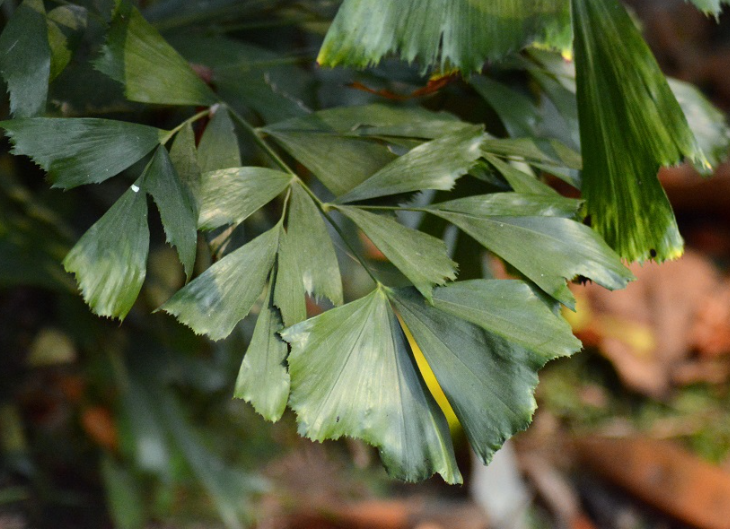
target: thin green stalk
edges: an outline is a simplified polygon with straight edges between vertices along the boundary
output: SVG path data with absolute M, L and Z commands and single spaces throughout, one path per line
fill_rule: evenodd
M 166 135 L 164 137 L 161 143 L 165 144 L 178 132 L 188 124 L 196 121 L 210 114 L 210 109 L 206 109 L 198 113 L 187 119 L 174 128 Z
M 272 148 L 244 118 L 234 110 L 229 108 L 229 110 L 234 117 L 249 134 L 259 147 L 284 171 L 292 175 L 305 191 L 313 200 L 321 213 L 330 224 L 350 250 L 356 259 L 366 271 L 373 281 L 378 285 L 382 284 L 374 275 L 365 261 L 359 254 L 347 238 L 339 226 L 334 220 L 329 213 L 329 205 L 324 203 L 313 192 Z

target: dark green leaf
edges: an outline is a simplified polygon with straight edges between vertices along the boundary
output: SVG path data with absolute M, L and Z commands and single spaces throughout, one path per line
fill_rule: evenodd
M 519 50 L 535 41 L 543 41 L 564 46 L 570 42 L 569 7 L 567 1 L 557 0 L 345 0 L 328 32 L 317 60 L 323 66 L 343 65 L 364 68 L 377 63 L 384 57 L 395 53 L 408 62 L 419 60 L 424 69 L 435 66 L 445 71 L 455 67 L 469 73 L 480 71 L 485 61 L 497 59 Z
M 513 190 L 518 193 L 531 194 L 544 194 L 550 196 L 554 196 L 558 195 L 557 191 L 540 181 L 532 175 L 526 173 L 518 169 L 509 163 L 502 160 L 495 156 L 489 155 L 485 155 L 485 159 L 503 176 Z
M 582 165 L 581 155 L 556 140 L 537 138 L 520 138 L 518 139 L 490 139 L 483 142 L 482 149 L 484 153 L 519 158 L 530 163 L 539 163 L 574 169 L 581 169 Z
M 17 9 L 0 36 L 0 72 L 7 83 L 10 94 L 10 112 L 15 117 L 30 117 L 43 113 L 45 109 L 51 70 L 51 50 L 49 44 L 45 9 L 42 0 L 25 0 Z
M 242 166 L 237 136 L 228 111 L 225 107 L 216 107 L 216 111 L 207 126 L 200 141 L 198 152 L 198 157 L 200 168 L 203 173 L 227 168 L 238 167 Z
M 394 298 L 396 307 L 427 361 L 464 429 L 472 447 L 484 462 L 488 463 L 494 454 L 508 438 L 529 425 L 536 406 L 533 393 L 538 381 L 537 370 L 557 354 L 538 355 L 468 322 L 432 307 L 412 288 L 396 291 Z
M 462 130 L 470 126 L 453 115 L 445 112 L 433 112 L 420 107 L 399 107 L 380 104 L 368 105 L 332 108 L 267 126 L 263 130 L 272 134 L 291 132 L 324 132 L 367 137 L 378 136 L 386 136 L 433 139 Z
M 286 189 L 293 179 L 292 175 L 279 171 L 258 167 L 239 167 L 210 172 L 203 174 L 202 191 L 202 204 L 199 221 L 199 227 L 209 230 L 228 224 L 236 224 L 243 221 Z
M 570 355 L 580 350 L 581 342 L 573 336 L 570 325 L 563 319 L 552 312 L 541 297 L 525 282 L 513 280 L 483 280 L 460 281 L 434 290 L 434 307 L 475 324 L 490 332 L 547 358 Z
M 342 282 L 338 263 L 332 242 L 320 213 L 315 204 L 300 185 L 296 184 L 292 186 L 292 193 L 287 228 L 287 232 L 290 239 L 288 243 L 292 252 L 296 257 L 300 274 L 307 293 L 327 297 L 337 306 L 343 302 Z
M 177 133 L 170 152 L 170 159 L 178 175 L 184 184 L 191 192 L 195 200 L 195 218 L 197 219 L 199 214 L 201 198 L 201 173 L 195 141 L 195 135 L 191 124 L 187 123 L 180 132 Z
M 48 173 L 55 187 L 70 188 L 81 185 L 101 182 L 117 174 L 142 158 L 160 143 L 166 131 L 147 126 L 111 120 L 92 118 L 29 118 L 0 122 L 0 126 L 6 130 L 14 146 L 12 153 L 28 156 Z
M 277 269 L 274 293 L 274 304 L 280 311 L 284 326 L 288 327 L 305 320 L 307 316 L 305 296 L 306 292 L 299 266 L 299 257 L 296 246 L 292 242 L 292 236 L 287 233 L 282 233 L 280 237 L 279 250 L 277 257 Z
M 484 100 L 490 105 L 500 118 L 509 136 L 514 137 L 534 136 L 534 132 L 539 120 L 539 112 L 534 102 L 527 96 L 503 84 L 483 76 L 472 76 L 469 81 L 471 85 Z
M 147 206 L 146 193 L 135 183 L 80 239 L 63 261 L 66 270 L 75 274 L 85 300 L 96 314 L 123 319 L 132 307 L 140 291 L 146 275 L 146 266 L 149 247 L 149 233 L 147 221 Z
M 278 143 L 317 177 L 334 195 L 340 195 L 349 191 L 397 157 L 384 145 L 366 139 L 343 137 L 335 134 L 312 132 L 283 132 L 277 131 L 271 133 Z
M 467 173 L 481 155 L 480 147 L 486 138 L 481 125 L 475 125 L 458 132 L 433 140 L 413 149 L 384 167 L 359 185 L 338 199 L 342 203 L 426 189 L 450 190 L 457 179 Z
M 220 260 L 178 292 L 160 308 L 165 311 L 176 316 L 179 320 L 199 334 L 205 334 L 214 340 L 220 340 L 228 336 L 234 328 L 249 312 L 263 290 L 275 259 L 281 227 L 278 225 L 247 244 Z
M 435 285 L 441 285 L 456 278 L 456 263 L 449 258 L 445 243 L 441 240 L 419 231 L 408 228 L 390 218 L 378 215 L 352 207 L 338 207 L 339 211 L 352 220 L 387 258 L 399 269 L 428 300 L 432 301 L 432 290 Z
M 175 246 L 187 277 L 192 275 L 197 250 L 196 209 L 195 200 L 189 188 L 182 182 L 175 169 L 165 148 L 160 145 L 146 170 L 144 178 L 144 187 L 153 198 L 159 209 L 163 226 L 169 243 Z
M 284 329 L 281 315 L 272 302 L 272 289 L 270 285 L 259 315 L 252 338 L 242 362 L 235 386 L 234 396 L 251 403 L 258 413 L 268 420 L 274 422 L 278 421 L 284 413 L 288 399 L 290 386 L 290 378 L 286 364 L 288 349 L 287 344 L 277 334 Z
M 619 258 L 594 231 L 583 225 L 565 218 L 536 216 L 487 216 L 477 210 L 473 213 L 454 213 L 433 209 L 434 213 L 457 226 L 491 251 L 511 264 L 548 294 L 573 309 L 575 300 L 564 282 L 582 275 L 611 290 L 624 288 L 633 277 L 630 271 L 624 267 Z
M 593 226 L 622 257 L 631 261 L 655 258 L 660 261 L 680 256 L 684 248 L 671 207 L 656 176 L 659 166 L 677 164 L 685 157 L 704 161 L 682 111 L 649 49 L 627 12 L 618 0 L 572 0 L 578 103 L 584 164 L 582 189 Z
M 74 50 L 80 43 L 87 24 L 87 12 L 84 7 L 72 5 L 65 5 L 55 8 L 49 12 L 47 17 L 48 31 L 48 40 L 51 51 L 51 59 L 50 80 L 55 79 L 66 67 L 70 61 Z
M 447 423 L 420 376 L 406 339 L 383 291 L 379 289 L 365 297 L 284 330 L 282 337 L 293 346 L 289 361 L 292 386 L 290 404 L 297 414 L 301 433 L 314 440 L 335 439 L 344 436 L 360 438 L 378 447 L 388 472 L 395 477 L 409 481 L 423 479 L 438 471 L 448 483 L 460 482 L 461 478 L 455 460 Z
M 724 113 L 713 106 L 697 88 L 690 84 L 669 78 L 669 84 L 688 121 L 690 127 L 700 148 L 707 159 L 707 164 L 695 164 L 695 169 L 708 176 L 719 164 L 727 159 L 730 147 L 730 133 Z
M 142 16 L 137 9 L 125 2 L 120 2 L 112 21 L 107 42 L 103 49 L 102 54 L 94 64 L 97 69 L 124 85 L 126 97 L 132 101 L 177 105 L 214 105 L 218 100 L 214 93 L 195 73 L 186 61 L 178 54 Z

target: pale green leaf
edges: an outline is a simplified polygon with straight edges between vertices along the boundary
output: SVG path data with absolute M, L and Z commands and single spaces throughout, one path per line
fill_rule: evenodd
M 416 341 L 464 429 L 472 447 L 486 464 L 507 439 L 528 426 L 536 406 L 533 393 L 538 381 L 537 370 L 557 354 L 538 355 L 464 320 L 432 307 L 413 289 L 396 290 L 394 297 L 396 308 Z
M 441 285 L 456 278 L 456 263 L 449 258 L 446 246 L 443 241 L 425 233 L 405 227 L 393 219 L 351 207 L 338 207 L 337 209 L 355 223 L 394 266 L 398 268 L 428 300 L 432 301 L 432 290 L 435 285 Z
M 387 165 L 356 187 L 337 199 L 341 203 L 359 201 L 371 198 L 427 189 L 450 190 L 457 179 L 467 173 L 481 156 L 480 146 L 486 138 L 481 125 L 475 125 L 457 132 L 420 145 Z
M 722 13 L 723 5 L 730 4 L 730 0 L 690 0 L 697 8 L 701 10 L 706 14 L 711 14 L 717 17 Z
M 273 303 L 270 284 L 265 300 L 258 317 L 252 338 L 244 356 L 235 385 L 234 397 L 243 399 L 253 405 L 254 409 L 266 419 L 273 422 L 278 421 L 284 413 L 288 399 L 290 386 L 290 378 L 286 363 L 288 352 L 287 344 L 280 337 L 278 333 L 284 329 L 280 313 Z
M 280 171 L 259 167 L 238 167 L 204 173 L 202 179 L 202 205 L 199 220 L 199 227 L 209 230 L 228 224 L 236 224 L 242 222 L 251 215 L 273 199 L 288 187 L 292 180 L 292 175 Z
M 515 212 L 512 206 L 505 207 L 501 215 L 499 205 L 494 203 L 487 210 L 477 205 L 471 212 L 468 207 L 460 207 L 461 212 L 447 211 L 449 206 L 440 205 L 430 211 L 457 226 L 488 249 L 508 262 L 552 297 L 572 308 L 575 300 L 564 282 L 581 275 L 611 290 L 623 288 L 634 276 L 623 265 L 619 258 L 596 233 L 580 223 L 564 218 L 549 216 L 515 216 L 530 214 L 526 212 L 520 214 Z M 538 198 L 546 198 L 543 194 Z
M 152 127 L 119 121 L 94 118 L 29 118 L 0 122 L 0 126 L 6 130 L 14 146 L 12 153 L 28 156 L 48 173 L 55 187 L 70 188 L 81 185 L 101 182 L 117 174 L 142 158 L 160 143 L 165 131 Z
M 335 439 L 346 436 L 362 439 L 378 448 L 388 472 L 395 477 L 408 481 L 424 479 L 437 472 L 449 483 L 460 482 L 461 478 L 455 461 L 447 423 L 420 376 L 406 339 L 383 291 L 379 289 L 365 297 L 284 330 L 282 337 L 293 346 L 289 361 L 292 388 L 290 404 L 297 414 L 300 432 L 313 440 Z
M 584 164 L 582 189 L 593 228 L 624 258 L 629 260 L 670 259 L 680 256 L 684 248 L 670 204 L 656 176 L 659 166 L 676 164 L 685 157 L 705 162 L 682 111 L 649 49 L 629 15 L 618 0 L 572 0 L 578 103 Z
M 146 193 L 136 183 L 86 232 L 71 250 L 63 261 L 66 270 L 75 274 L 84 299 L 96 314 L 123 319 L 131 309 L 140 291 L 146 275 L 146 265 L 149 248 L 149 232 L 147 220 L 147 204 Z
M 492 79 L 480 75 L 470 77 L 469 83 L 484 100 L 489 104 L 499 117 L 509 136 L 516 137 L 533 136 L 539 121 L 539 112 L 535 103 L 530 97 Z
M 580 350 L 581 342 L 573 336 L 570 325 L 561 317 L 553 313 L 540 296 L 525 282 L 513 280 L 480 280 L 461 281 L 434 290 L 434 307 L 475 324 L 496 335 L 547 358 L 570 355 Z
M 144 187 L 153 198 L 159 209 L 163 226 L 168 242 L 177 248 L 178 255 L 188 278 L 192 275 L 197 249 L 196 207 L 194 198 L 190 189 L 182 182 L 175 169 L 165 148 L 160 145 L 145 172 L 144 181 Z
M 10 112 L 15 117 L 32 117 L 43 113 L 45 109 L 51 70 L 51 49 L 49 45 L 45 8 L 42 0 L 24 0 L 7 23 L 0 37 L 0 72 L 7 83 L 10 96 Z
M 483 156 L 505 179 L 513 190 L 518 193 L 531 194 L 545 194 L 551 196 L 558 195 L 557 191 L 539 180 L 534 176 L 527 173 L 502 160 L 495 156 L 489 155 Z
M 198 219 L 201 199 L 201 173 L 195 141 L 195 134 L 190 123 L 187 123 L 180 132 L 177 133 L 170 152 L 170 159 L 178 175 L 184 184 L 191 192 L 195 200 L 195 218 Z
M 271 229 L 217 262 L 178 292 L 160 308 L 175 316 L 183 323 L 199 334 L 205 334 L 214 340 L 223 339 L 231 333 L 238 322 L 245 318 L 262 292 L 275 260 L 281 226 L 278 225 Z
M 569 6 L 566 0 L 345 0 L 327 34 L 317 61 L 324 66 L 352 66 L 362 68 L 378 63 L 382 58 L 395 53 L 408 62 L 418 60 L 424 69 L 434 66 L 446 70 L 454 66 L 468 73 L 481 71 L 484 61 L 498 59 L 537 41 L 563 46 L 570 41 Z
M 342 283 L 338 262 L 331 239 L 320 213 L 315 204 L 300 185 L 296 184 L 292 186 L 291 202 L 288 216 L 287 233 L 290 238 L 289 243 L 292 252 L 296 257 L 301 278 L 307 293 L 328 298 L 337 306 L 343 302 Z
M 198 150 L 198 159 L 200 168 L 203 173 L 223 169 L 242 166 L 240 152 L 234 126 L 228 111 L 225 107 L 217 107 L 201 138 Z
M 195 73 L 190 66 L 161 36 L 144 18 L 137 9 L 122 1 L 117 7 L 102 54 L 95 62 L 95 68 L 124 85 L 125 95 L 129 100 L 138 102 L 177 105 L 201 105 L 205 106 L 215 104 L 218 100 L 214 93 Z
M 278 143 L 311 172 L 335 195 L 340 195 L 351 190 L 387 164 L 397 157 L 384 145 L 365 139 L 344 137 L 336 134 L 315 132 L 288 132 L 276 131 L 271 133 Z
M 297 247 L 293 244 L 292 236 L 287 233 L 282 233 L 280 237 L 274 293 L 274 304 L 279 310 L 285 327 L 289 327 L 306 319 L 307 315 L 305 296 L 306 292 L 299 266 L 299 255 L 297 255 Z
M 575 218 L 582 203 L 580 200 L 566 198 L 558 195 L 513 193 L 508 192 L 483 195 L 476 195 L 431 205 L 427 209 L 435 209 L 479 217 L 502 216 L 537 216 Z
M 55 79 L 66 67 L 70 61 L 74 50 L 80 43 L 87 24 L 87 11 L 83 6 L 65 5 L 54 8 L 47 15 L 48 39 L 51 52 L 50 80 Z
M 144 500 L 136 479 L 129 467 L 117 462 L 111 454 L 103 453 L 101 460 L 101 476 L 104 481 L 104 489 L 110 515 L 117 529 L 141 529 L 145 524 Z
M 708 176 L 721 163 L 727 159 L 730 152 L 730 130 L 724 113 L 718 109 L 693 85 L 674 79 L 668 78 L 669 85 L 685 115 L 699 147 L 707 159 L 707 165 L 695 163 L 695 169 Z

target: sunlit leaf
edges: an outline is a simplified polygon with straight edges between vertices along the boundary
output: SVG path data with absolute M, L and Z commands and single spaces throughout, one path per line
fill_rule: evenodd
M 252 404 L 256 411 L 269 421 L 278 421 L 284 413 L 289 395 L 290 379 L 286 363 L 288 347 L 278 334 L 284 328 L 279 310 L 273 305 L 270 285 L 257 320 L 253 335 L 242 362 L 236 382 L 234 396 Z
M 55 187 L 70 188 L 81 185 L 101 182 L 117 174 L 142 158 L 160 143 L 166 131 L 152 127 L 119 121 L 93 118 L 29 118 L 0 122 L 0 126 L 6 130 L 14 146 L 12 153 L 28 156 L 48 173 Z
M 496 216 L 537 216 L 574 218 L 583 202 L 579 200 L 567 198 L 557 195 L 539 194 L 507 193 L 494 193 L 486 195 L 476 195 L 434 204 L 427 208 L 435 209 L 468 215 L 485 217 Z
M 730 130 L 724 113 L 718 109 L 693 85 L 674 79 L 668 78 L 669 85 L 685 115 L 699 147 L 707 159 L 707 165 L 695 163 L 695 168 L 708 176 L 718 165 L 726 160 L 730 151 Z
M 199 334 L 205 334 L 215 341 L 227 337 L 241 320 L 246 317 L 263 290 L 275 259 L 281 227 L 277 225 L 252 241 L 223 258 L 179 291 L 160 308 L 175 316 L 183 323 Z
M 580 341 L 574 337 L 570 326 L 565 320 L 553 313 L 540 296 L 525 282 L 513 280 L 470 280 L 456 282 L 434 290 L 434 306 L 457 317 L 471 322 L 511 342 L 549 358 L 555 356 L 565 356 L 579 351 L 581 347 Z
M 237 137 L 234 126 L 228 111 L 225 107 L 217 107 L 201 138 L 198 150 L 198 159 L 200 168 L 203 173 L 233 167 L 238 167 L 242 165 Z
M 188 278 L 192 275 L 197 250 L 196 209 L 195 200 L 190 189 L 182 182 L 175 169 L 165 148 L 161 146 L 157 150 L 145 173 L 144 186 L 153 198 L 159 209 L 163 226 L 168 242 L 176 247 L 181 262 Z
M 418 60 L 423 68 L 438 67 L 445 71 L 454 66 L 468 73 L 480 71 L 485 61 L 497 59 L 537 41 L 564 46 L 570 42 L 569 5 L 565 0 L 345 0 L 328 32 L 319 54 L 318 61 L 323 66 L 352 66 L 362 68 L 378 63 L 382 58 L 395 53 L 408 62 Z
M 339 211 L 352 220 L 387 258 L 400 270 L 427 299 L 432 300 L 432 290 L 435 285 L 441 285 L 456 278 L 456 263 L 449 258 L 446 246 L 443 241 L 425 233 L 406 227 L 391 218 L 374 214 L 354 207 L 338 207 Z
M 292 180 L 292 175 L 275 170 L 259 167 L 239 167 L 214 171 L 203 174 L 202 190 L 201 194 L 202 202 L 199 224 L 202 229 L 213 229 L 228 224 L 240 223 L 284 191 Z
M 299 266 L 299 257 L 296 246 L 292 243 L 292 237 L 287 233 L 281 233 L 277 258 L 277 269 L 273 304 L 279 309 L 285 327 L 289 327 L 306 319 L 307 315 L 305 296 L 306 292 Z
M 575 301 L 565 282 L 579 276 L 586 277 L 611 290 L 623 288 L 634 276 L 623 265 L 619 258 L 594 231 L 584 225 L 566 218 L 551 216 L 522 216 L 531 214 L 526 211 L 518 213 L 512 204 L 493 202 L 487 206 L 481 205 L 472 197 L 434 206 L 430 211 L 452 223 L 497 255 L 512 265 L 548 294 L 573 309 Z M 542 200 L 562 200 L 536 194 L 537 204 Z M 472 199 L 472 207 L 463 201 Z M 561 209 L 559 205 L 552 214 L 559 213 Z
M 55 8 L 49 12 L 47 17 L 48 35 L 48 40 L 51 52 L 51 59 L 50 80 L 55 79 L 66 67 L 70 62 L 73 52 L 80 43 L 87 24 L 87 12 L 84 7 L 73 5 L 63 5 Z
M 66 270 L 75 274 L 84 299 L 96 314 L 123 319 L 132 307 L 140 291 L 146 275 L 146 266 L 149 247 L 149 233 L 147 219 L 147 204 L 146 193 L 135 183 L 80 239 L 63 261 Z
M 125 2 L 120 2 L 116 10 L 102 54 L 94 64 L 97 69 L 124 85 L 126 97 L 132 101 L 177 105 L 214 105 L 218 100 L 214 93 L 195 73 L 186 61 L 176 52 L 144 18 L 137 9 Z
M 535 354 L 480 327 L 431 306 L 413 289 L 396 290 L 394 297 L 396 308 L 416 341 L 463 427 L 472 447 L 484 462 L 488 463 L 494 454 L 508 438 L 529 425 L 536 406 L 533 393 L 538 381 L 537 370 L 560 353 Z
M 301 278 L 307 293 L 327 297 L 337 306 L 343 302 L 342 283 L 338 262 L 331 239 L 320 213 L 315 204 L 300 185 L 292 185 L 292 193 L 287 228 L 287 232 L 291 251 L 296 257 Z
M 30 117 L 38 115 L 45 111 L 48 88 L 51 70 L 51 49 L 49 45 L 45 8 L 42 0 L 25 0 L 17 9 L 6 25 L 0 37 L 0 72 L 7 83 L 10 96 L 10 112 L 15 117 Z
M 338 199 L 340 203 L 359 201 L 371 198 L 427 189 L 450 190 L 458 178 L 466 174 L 481 156 L 480 147 L 486 136 L 481 125 L 475 125 L 458 132 L 428 142 L 413 149 L 384 167 L 359 185 Z
M 629 260 L 670 259 L 681 255 L 683 246 L 669 202 L 656 176 L 659 166 L 679 163 L 685 156 L 705 163 L 682 111 L 649 49 L 627 12 L 618 0 L 572 0 L 578 103 L 584 164 L 582 188 L 592 225 L 622 257 Z
M 697 8 L 701 10 L 707 14 L 711 14 L 717 17 L 721 12 L 724 4 L 730 4 L 730 0 L 690 0 Z
M 289 361 L 292 386 L 290 405 L 297 414 L 301 433 L 314 440 L 335 439 L 344 436 L 360 438 L 378 447 L 385 466 L 391 475 L 409 481 L 423 479 L 437 472 L 449 483 L 459 482 L 461 477 L 455 462 L 447 423 L 420 376 L 406 339 L 383 291 L 379 289 L 365 297 L 284 330 L 281 336 L 293 346 Z

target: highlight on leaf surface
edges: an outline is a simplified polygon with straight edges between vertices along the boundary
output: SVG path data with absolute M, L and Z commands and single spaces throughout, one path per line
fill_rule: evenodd
M 583 161 L 582 187 L 592 225 L 621 256 L 629 261 L 655 259 L 660 261 L 677 257 L 683 252 L 683 245 L 670 204 L 656 177 L 659 166 L 676 164 L 685 157 L 706 163 L 682 111 L 649 49 L 625 9 L 618 0 L 572 0 L 577 93 Z
M 146 267 L 149 248 L 149 232 L 147 220 L 147 204 L 146 193 L 137 183 L 128 189 L 122 196 L 81 238 L 62 261 L 66 270 L 75 274 L 84 299 L 96 314 L 123 319 L 131 309 L 140 291 L 146 275 Z
M 205 334 L 214 340 L 220 340 L 228 336 L 237 324 L 246 317 L 263 290 L 275 261 L 281 226 L 278 224 L 266 232 L 218 261 L 170 298 L 160 309 L 171 314 L 198 334 Z
M 94 62 L 95 68 L 124 85 L 126 97 L 130 100 L 139 102 L 175 105 L 199 105 L 206 106 L 215 104 L 219 100 L 211 89 L 200 79 L 183 57 L 179 55 L 145 19 L 138 10 L 125 1 L 120 1 L 117 6 L 111 24 L 106 44 L 102 51 L 102 55 Z
M 434 68 L 444 71 L 455 68 L 467 74 L 480 71 L 485 61 L 499 59 L 535 42 L 562 48 L 570 45 L 570 12 L 567 0 L 344 0 L 326 36 L 317 60 L 320 65 L 333 67 L 339 65 L 363 68 L 376 64 L 385 57 L 395 54 L 407 62 L 419 61 L 423 70 Z
M 293 347 L 288 361 L 291 379 L 290 405 L 297 414 L 300 433 L 314 440 L 336 439 L 345 436 L 362 439 L 378 448 L 387 470 L 392 476 L 408 481 L 422 480 L 437 472 L 449 483 L 461 482 L 461 477 L 455 460 L 447 421 L 428 390 L 418 370 L 407 340 L 383 290 L 379 288 L 362 298 L 286 329 L 281 335 Z

